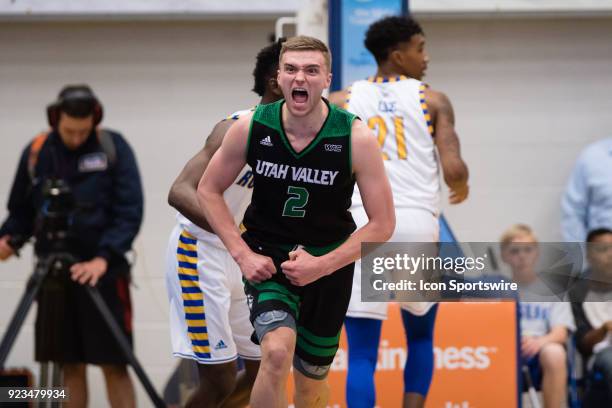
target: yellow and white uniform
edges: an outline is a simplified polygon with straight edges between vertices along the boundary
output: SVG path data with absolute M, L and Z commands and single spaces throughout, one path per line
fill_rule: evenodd
M 402 76 L 387 78 L 375 77 L 355 82 L 350 88 L 344 108 L 357 115 L 366 123 L 376 136 L 381 147 L 386 171 L 391 185 L 396 212 L 396 228 L 390 241 L 399 242 L 437 242 L 439 238 L 439 226 L 438 222 L 440 193 L 439 166 L 433 136 L 433 128 L 424 95 L 426 87 L 421 81 Z M 387 303 L 375 302 L 361 302 L 361 261 L 356 261 L 352 296 L 346 316 L 385 319 L 387 314 Z M 356 187 L 352 200 L 351 212 L 358 228 L 366 224 L 368 219 L 363 206 L 360 194 Z M 402 303 L 402 307 L 417 315 L 424 315 L 434 304 L 427 302 Z
M 217 236 L 198 227 L 178 212 L 177 222 L 169 241 L 167 253 L 166 281 L 170 305 L 170 320 L 173 355 L 177 357 L 190 358 L 204 364 L 216 364 L 235 360 L 239 354 L 244 359 L 261 359 L 260 348 L 249 339 L 254 329 L 249 320 L 249 312 L 240 269 Z M 249 166 L 245 166 L 233 184 L 224 192 L 224 198 L 237 224 L 241 222 L 245 210 L 250 202 L 253 184 L 252 172 Z M 235 112 L 226 120 L 234 120 L 252 110 Z

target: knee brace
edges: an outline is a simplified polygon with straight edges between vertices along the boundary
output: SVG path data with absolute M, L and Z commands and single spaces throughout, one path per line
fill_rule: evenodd
M 287 312 L 280 310 L 273 310 L 271 311 L 263 312 L 256 317 L 253 324 L 257 338 L 260 344 L 265 334 L 280 327 L 286 327 L 290 328 L 295 332 L 297 332 L 295 319 Z
M 326 378 L 330 369 L 331 364 L 323 366 L 314 365 L 307 362 L 302 359 L 298 356 L 294 354 L 293 363 L 293 367 L 306 377 L 316 380 L 322 380 Z

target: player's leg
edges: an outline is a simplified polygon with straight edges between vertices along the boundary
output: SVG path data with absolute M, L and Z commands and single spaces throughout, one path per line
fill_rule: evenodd
M 539 360 L 542 372 L 542 393 L 545 407 L 561 407 L 567 394 L 567 355 L 565 349 L 561 344 L 555 343 L 548 343 L 541 348 L 539 355 Z
M 424 315 L 420 316 L 414 314 L 409 311 L 402 308 L 401 313 L 406 334 L 408 349 L 408 357 L 404 369 L 404 401 L 403 406 L 406 408 L 419 408 L 424 406 L 426 397 L 430 387 L 433 374 L 434 365 L 433 342 L 433 335 L 438 305 L 434 304 Z
M 302 288 L 293 286 L 281 271 L 281 263 L 288 259 L 288 250 L 260 242 L 243 233 L 243 238 L 254 252 L 271 257 L 278 272 L 269 279 L 260 283 L 244 281 L 244 287 L 250 312 L 250 319 L 254 328 L 254 333 L 251 338 L 259 342 L 261 346 L 261 361 L 258 374 L 251 393 L 250 406 L 254 408 L 265 407 L 287 407 L 287 401 L 285 388 L 295 350 L 297 326 L 296 322 L 301 301 Z
M 261 344 L 262 358 L 257 376 L 251 393 L 250 406 L 254 408 L 278 408 L 287 406 L 286 383 L 289 373 L 295 347 L 296 337 L 295 329 L 290 327 L 285 323 L 280 323 L 283 325 L 259 335 Z M 265 330 L 265 326 L 275 325 L 290 317 L 286 312 L 279 311 L 263 312 L 256 319 L 256 330 Z
M 100 366 L 104 374 L 108 398 L 111 408 L 132 408 L 136 406 L 136 402 L 134 388 L 128 373 L 126 365 L 116 364 L 104 364 Z
M 293 363 L 294 371 L 302 374 L 294 376 L 296 388 L 295 399 L 296 408 L 315 406 L 326 406 L 329 395 L 329 391 L 326 379 L 339 345 L 340 334 L 350 299 L 354 265 L 351 264 L 308 285 L 303 292 L 297 331 L 297 337 L 295 357 Z
M 378 319 L 360 318 L 355 318 L 347 316 L 344 323 L 348 342 L 348 368 L 346 388 L 346 400 L 348 408 L 370 408 L 374 406 L 376 398 L 375 393 L 374 373 L 376 368 L 382 321 Z
M 296 390 L 294 403 L 296 408 L 326 408 L 330 392 L 328 382 L 324 379 L 315 379 L 307 377 L 298 370 L 294 370 L 294 378 Z
M 236 377 L 236 385 L 233 391 L 223 402 L 222 407 L 227 408 L 242 407 L 246 407 L 249 402 L 251 394 L 260 365 L 260 360 L 244 360 L 244 370 L 239 371 Z
M 235 361 L 237 357 L 236 345 L 233 340 L 228 314 L 230 309 L 231 297 L 225 272 L 227 252 L 213 235 L 202 232 L 197 238 L 178 227 L 172 234 L 169 245 L 166 277 L 170 306 L 171 337 L 174 357 L 193 359 L 198 362 L 199 386 L 187 402 L 187 406 L 200 407 L 218 407 L 229 397 L 236 387 L 237 366 Z
M 373 302 L 371 296 L 381 296 L 377 293 L 362 293 L 361 286 L 362 282 L 361 267 L 361 260 L 357 260 L 355 265 L 351 296 L 345 321 L 345 326 L 348 343 L 348 366 L 346 388 L 346 402 L 349 407 L 373 407 L 375 403 L 375 390 L 374 375 L 376 367 L 382 320 L 386 319 L 387 313 L 387 302 Z M 358 228 L 368 223 L 368 217 L 363 207 L 357 205 L 351 208 L 351 213 Z M 367 302 L 361 301 L 364 297 L 368 297 Z
M 404 369 L 404 407 L 423 407 L 432 380 L 434 364 L 433 343 L 433 335 L 435 320 L 437 312 L 437 305 L 430 302 L 410 302 L 401 304 L 401 314 L 407 340 L 408 350 L 408 356 Z M 429 211 L 413 208 L 396 208 L 396 218 L 403 220 L 402 224 L 398 225 L 391 240 L 399 242 L 412 242 L 411 250 L 416 250 L 434 255 L 437 251 L 436 243 L 439 238 L 439 225 L 438 218 Z M 426 245 L 421 249 L 422 243 L 432 243 Z
M 86 365 L 81 363 L 70 363 L 63 365 L 63 374 L 64 378 L 63 382 L 63 386 L 69 390 L 70 394 L 70 399 L 64 404 L 68 408 L 85 408 L 87 405 L 87 388 Z
M 236 385 L 236 379 L 237 365 L 235 360 L 226 363 L 216 364 L 198 364 L 199 386 L 189 399 L 185 406 L 190 408 L 203 407 L 219 407 L 232 393 Z

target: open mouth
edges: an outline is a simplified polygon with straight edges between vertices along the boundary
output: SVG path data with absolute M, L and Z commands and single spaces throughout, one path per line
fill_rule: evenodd
M 302 88 L 294 88 L 292 91 L 292 99 L 297 103 L 303 103 L 307 102 L 308 98 L 308 93 L 306 89 Z

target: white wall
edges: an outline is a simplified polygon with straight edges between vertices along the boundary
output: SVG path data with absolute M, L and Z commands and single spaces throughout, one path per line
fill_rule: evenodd
M 137 353 L 156 386 L 161 389 L 172 367 L 167 322 L 167 305 L 163 275 L 166 240 L 173 224 L 173 211 L 165 204 L 168 187 L 186 160 L 199 149 L 212 125 L 230 112 L 254 104 L 257 98 L 250 91 L 254 56 L 273 30 L 273 21 L 240 22 L 61 23 L 3 23 L 0 27 L 0 198 L 0 219 L 7 214 L 4 206 L 20 152 L 32 136 L 45 127 L 44 106 L 55 97 L 60 87 L 67 82 L 89 82 L 106 106 L 106 124 L 123 132 L 137 152 L 146 192 L 146 220 L 135 246 L 139 256 L 134 271 L 135 336 Z M 528 20 L 424 21 L 432 61 L 427 79 L 433 87 L 445 91 L 454 103 L 464 155 L 470 167 L 472 194 L 467 204 L 445 210 L 460 240 L 495 240 L 505 226 L 518 221 L 531 223 L 543 240 L 559 239 L 559 197 L 576 155 L 585 143 L 610 134 L 612 126 L 612 50 L 608 44 L 612 34 L 612 20 Z M 3 333 L 32 266 L 28 251 L 23 258 L 0 264 L 0 333 Z M 9 365 L 33 365 L 32 322 L 31 315 L 9 359 Z M 98 373 L 92 406 L 106 406 Z M 149 406 L 146 397 L 140 392 L 140 406 Z
M 431 57 L 430 67 L 426 80 L 435 88 L 446 92 L 454 104 L 463 151 L 470 170 L 471 197 L 465 204 L 445 209 L 446 213 L 460 240 L 467 241 L 497 240 L 503 229 L 516 222 L 525 222 L 533 226 L 542 240 L 561 240 L 559 223 L 560 215 L 559 201 L 576 156 L 589 141 L 612 135 L 612 64 L 612 49 L 608 40 L 612 37 L 612 19 L 592 19 L 578 20 L 562 19 L 558 20 L 522 20 L 424 21 L 423 25 L 427 35 L 427 47 Z

